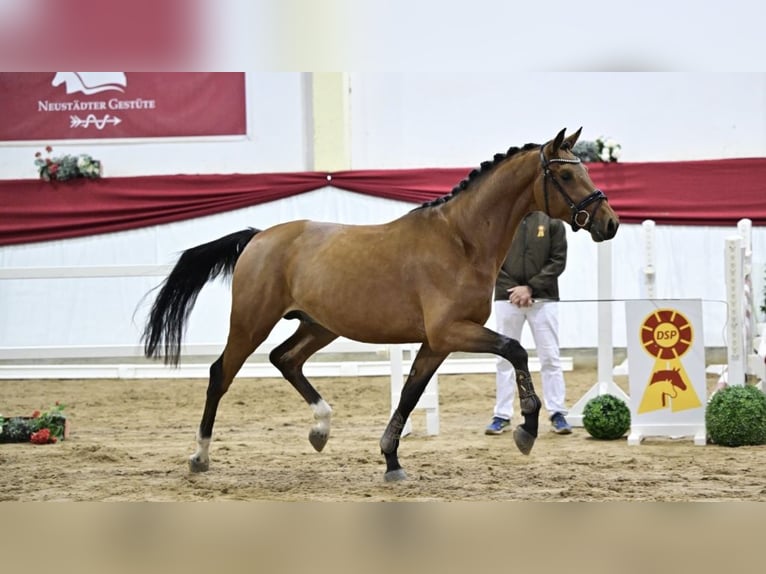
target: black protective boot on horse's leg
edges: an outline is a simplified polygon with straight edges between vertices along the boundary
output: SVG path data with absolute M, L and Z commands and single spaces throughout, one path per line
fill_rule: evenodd
M 513 432 L 514 441 L 521 452 L 527 456 L 530 452 L 538 435 L 539 419 L 539 413 L 541 409 L 541 402 L 535 391 L 531 376 L 528 370 L 516 369 L 516 379 L 519 396 L 521 411 L 524 418 L 524 423 L 516 427 Z
M 528 354 L 518 341 L 507 337 L 501 336 L 504 342 L 498 354 L 506 359 L 513 365 L 516 375 L 516 380 L 522 414 L 525 418 L 524 423 L 516 427 L 513 432 L 513 437 L 516 445 L 523 454 L 528 455 L 531 451 L 538 434 L 539 414 L 542 404 L 535 392 L 528 366 Z
M 402 431 L 406 423 L 406 419 L 397 408 L 392 416 L 380 440 L 380 447 L 386 461 L 386 472 L 383 479 L 387 482 L 391 482 L 404 480 L 408 477 L 399 462 L 397 453 Z

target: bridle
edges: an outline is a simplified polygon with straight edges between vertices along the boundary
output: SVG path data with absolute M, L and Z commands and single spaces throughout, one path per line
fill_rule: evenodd
M 571 225 L 574 232 L 583 229 L 589 232 L 592 225 L 592 216 L 598 209 L 602 201 L 607 200 L 606 196 L 601 190 L 596 189 L 578 204 L 575 203 L 563 188 L 550 169 L 550 164 L 555 163 L 565 163 L 578 164 L 582 162 L 579 158 L 573 159 L 555 158 L 548 160 L 545 156 L 544 152 L 545 144 L 540 149 L 540 157 L 543 173 L 543 189 L 545 201 L 545 213 L 550 216 L 549 207 L 549 200 L 547 184 L 549 177 L 568 205 L 572 214 Z M 590 212 L 585 208 L 594 203 L 595 207 Z

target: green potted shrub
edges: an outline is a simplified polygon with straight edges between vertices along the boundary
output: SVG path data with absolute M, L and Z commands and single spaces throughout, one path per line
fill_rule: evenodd
M 629 430 L 631 422 L 630 409 L 622 399 L 610 394 L 604 394 L 593 398 L 587 402 L 583 411 L 583 425 L 586 431 L 594 438 L 602 440 L 612 440 L 620 438 Z
M 766 395 L 757 388 L 751 385 L 726 387 L 716 392 L 709 401 L 705 414 L 706 428 L 709 439 L 716 444 L 733 447 L 737 446 L 766 444 Z

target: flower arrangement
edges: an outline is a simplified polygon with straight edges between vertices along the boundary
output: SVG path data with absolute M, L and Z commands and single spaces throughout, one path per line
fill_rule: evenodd
M 38 151 L 35 155 L 34 164 L 36 167 L 40 178 L 46 181 L 63 181 L 75 178 L 85 178 L 96 179 L 101 177 L 102 171 L 101 161 L 93 159 L 89 154 L 82 154 L 75 156 L 67 154 L 66 155 L 51 157 L 50 155 L 54 149 L 50 146 L 46 146 L 45 151 L 48 155 L 43 157 L 43 153 Z
M 57 401 L 53 407 L 47 411 L 41 413 L 39 410 L 35 410 L 31 417 L 19 416 L 7 418 L 0 416 L 0 443 L 15 442 L 31 442 L 35 444 L 44 444 L 55 443 L 59 440 L 64 440 L 68 434 L 68 425 L 66 416 L 64 412 L 65 406 Z
M 621 145 L 613 139 L 609 138 L 600 137 L 593 141 L 584 140 L 576 143 L 572 151 L 577 156 L 584 162 L 602 162 L 606 163 L 613 162 L 617 162 L 621 155 Z

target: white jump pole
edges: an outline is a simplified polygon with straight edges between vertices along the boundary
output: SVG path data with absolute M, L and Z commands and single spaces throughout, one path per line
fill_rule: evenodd
M 412 415 L 417 411 L 421 410 L 425 411 L 426 427 L 426 435 L 439 435 L 439 406 L 438 383 L 438 373 L 434 373 L 426 387 L 423 394 L 405 423 L 401 436 L 406 437 L 412 433 Z M 404 365 L 410 366 L 415 355 L 415 351 L 411 345 L 407 346 L 410 356 L 410 360 L 404 361 L 404 345 L 389 345 L 389 352 L 391 367 L 390 384 L 391 416 L 397 408 L 405 380 Z
M 642 224 L 644 247 L 643 284 L 643 297 L 647 299 L 656 299 L 656 268 L 655 245 L 655 222 L 652 220 L 645 220 Z
M 757 321 L 757 310 L 752 287 L 752 222 L 749 218 L 740 219 L 737 225 L 739 235 L 742 237 L 743 277 L 742 289 L 744 300 L 744 309 L 743 338 L 745 361 L 745 374 L 755 376 L 758 380 L 757 386 L 766 393 L 766 337 L 765 326 Z
M 743 252 L 742 245 L 743 241 L 740 235 L 726 237 L 725 244 L 725 278 L 727 297 L 727 371 L 725 379 L 728 385 L 742 386 L 745 382 L 746 353 L 744 343 L 743 312 L 744 308 L 743 277 Z
M 758 380 L 757 386 L 766 393 L 766 326 L 756 320 L 757 310 L 752 287 L 752 223 L 750 219 L 744 218 L 737 223 L 738 233 L 742 239 L 743 269 L 743 280 L 742 289 L 744 300 L 744 317 L 743 330 L 744 352 L 746 359 L 745 374 L 756 376 Z
M 604 241 L 597 244 L 598 254 L 598 280 L 597 284 L 598 308 L 598 357 L 597 376 L 598 380 L 585 395 L 573 405 L 567 416 L 568 422 L 574 426 L 583 426 L 582 422 L 584 407 L 592 398 L 605 394 L 610 394 L 625 401 L 629 405 L 629 397 L 613 380 L 613 333 L 612 310 L 612 249 L 610 241 Z
M 743 325 L 745 356 L 753 351 L 753 341 L 756 329 L 755 320 L 756 313 L 755 312 L 752 288 L 752 220 L 744 218 L 738 221 L 737 228 L 742 240 L 743 264 L 742 272 L 743 276 L 743 289 L 744 323 Z
M 655 240 L 655 220 L 646 220 L 642 222 L 643 248 L 643 264 L 640 270 L 640 290 L 642 298 L 651 300 L 657 298 L 656 283 L 656 263 Z M 621 364 L 614 368 L 613 375 L 620 375 L 627 376 L 629 373 L 629 360 L 626 356 Z
M 597 288 L 599 302 L 598 307 L 598 384 L 604 384 L 612 380 L 613 364 L 613 335 L 612 312 L 612 251 L 610 242 L 605 241 L 598 244 L 598 264 L 599 270 Z

